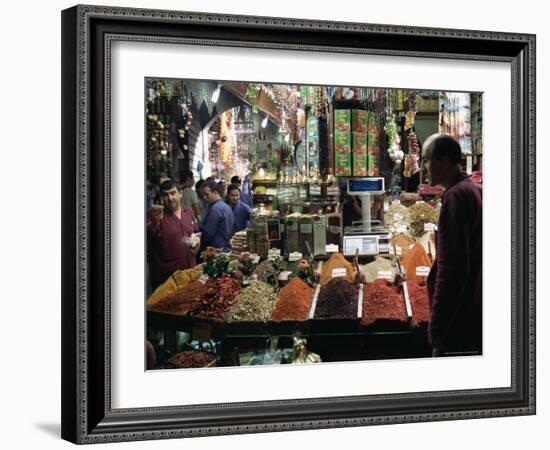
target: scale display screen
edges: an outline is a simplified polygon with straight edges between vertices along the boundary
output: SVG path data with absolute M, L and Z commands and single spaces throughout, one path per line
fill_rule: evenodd
M 343 247 L 345 255 L 355 255 L 358 249 L 359 251 L 359 255 L 375 255 L 379 253 L 379 245 L 378 236 L 366 235 L 359 236 L 344 236 L 343 241 Z
M 371 178 L 358 178 L 348 179 L 348 184 L 347 189 L 349 194 L 354 195 L 367 194 L 378 193 L 380 194 L 385 192 L 384 178 L 380 177 L 373 177 Z

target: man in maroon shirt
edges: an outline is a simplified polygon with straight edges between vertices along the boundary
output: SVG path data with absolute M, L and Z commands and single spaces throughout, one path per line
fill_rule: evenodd
M 440 215 L 436 237 L 436 259 L 429 274 L 427 283 L 431 309 L 431 318 L 429 326 L 429 339 L 434 351 L 434 356 L 454 355 L 481 354 L 482 348 L 482 187 L 471 181 L 470 176 L 462 171 L 461 162 L 461 149 L 459 143 L 448 134 L 436 134 L 428 138 L 424 145 L 424 156 L 428 161 L 428 168 L 432 185 L 441 184 L 445 189 L 442 199 Z
M 169 179 L 160 185 L 160 193 L 163 206 L 153 205 L 148 218 L 147 229 L 148 245 L 147 249 L 152 289 L 155 289 L 177 270 L 190 268 L 196 266 L 195 254 L 201 243 L 193 245 L 190 238 L 193 232 L 198 232 L 198 225 L 190 208 L 181 204 L 182 195 L 178 184 Z

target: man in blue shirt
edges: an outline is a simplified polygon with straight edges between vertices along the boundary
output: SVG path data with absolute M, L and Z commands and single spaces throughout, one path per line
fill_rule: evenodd
M 248 205 L 251 208 L 253 208 L 253 201 L 252 194 L 248 193 L 249 189 L 245 189 L 244 184 L 241 190 L 241 180 L 239 176 L 236 175 L 231 178 L 231 182 L 232 184 L 237 186 L 240 191 L 240 201 L 244 204 Z M 248 188 L 248 183 L 247 186 Z
M 208 204 L 208 208 L 203 222 L 200 228 L 202 233 L 201 241 L 205 247 L 209 246 L 222 249 L 224 251 L 228 251 L 231 249 L 230 244 L 230 240 L 233 234 L 234 222 L 232 209 L 222 200 L 217 188 L 217 183 L 213 180 L 207 180 L 201 187 L 202 193 L 204 198 Z
M 240 200 L 240 190 L 238 185 L 234 184 L 230 184 L 227 189 L 227 193 L 226 200 L 228 204 L 232 209 L 234 221 L 234 232 L 240 231 L 246 229 L 250 218 L 251 212 L 251 208 Z

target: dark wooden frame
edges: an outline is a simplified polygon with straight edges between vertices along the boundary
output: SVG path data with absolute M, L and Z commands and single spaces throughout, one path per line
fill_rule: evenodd
M 76 6 L 62 12 L 62 403 L 62 437 L 76 443 L 89 443 L 350 426 L 535 414 L 535 35 L 525 34 L 318 21 L 90 6 Z M 110 46 L 113 39 L 165 43 L 190 42 L 200 44 L 320 51 L 499 61 L 510 62 L 512 69 L 512 341 L 511 387 L 478 390 L 310 399 L 294 399 L 282 401 L 115 410 L 111 408 L 110 390 Z

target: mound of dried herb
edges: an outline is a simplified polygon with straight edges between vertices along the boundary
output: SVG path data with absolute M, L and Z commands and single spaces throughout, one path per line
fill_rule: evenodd
M 273 286 L 267 283 L 260 281 L 252 281 L 249 286 L 243 289 L 236 298 L 235 303 L 228 311 L 226 317 L 226 321 L 230 322 L 241 321 L 269 321 L 278 296 Z

